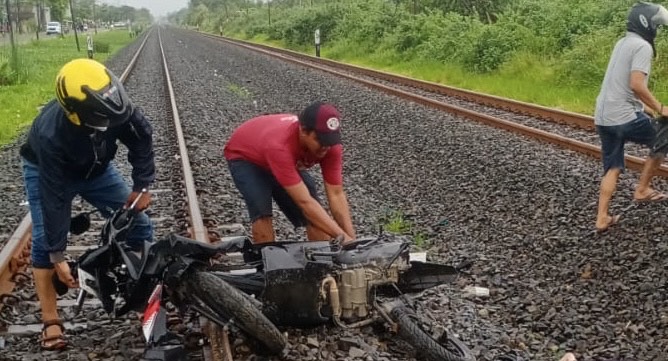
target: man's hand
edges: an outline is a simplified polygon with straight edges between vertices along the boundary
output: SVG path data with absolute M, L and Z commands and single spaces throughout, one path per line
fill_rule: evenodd
M 126 208 L 130 206 L 141 193 L 141 197 L 134 208 L 139 211 L 142 211 L 149 207 L 151 199 L 151 193 L 147 190 L 143 192 L 134 191 L 130 194 L 125 204 Z
M 78 285 L 75 279 L 71 273 L 71 270 L 69 266 L 68 262 L 64 261 L 63 262 L 55 263 L 54 265 L 54 269 L 60 281 L 67 285 L 70 288 L 77 288 Z
M 334 240 L 334 242 L 342 246 L 354 241 L 354 239 L 347 234 L 345 233 L 338 235 Z

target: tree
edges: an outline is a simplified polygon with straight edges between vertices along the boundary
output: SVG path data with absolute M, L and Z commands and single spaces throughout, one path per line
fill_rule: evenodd
M 209 11 L 205 4 L 199 4 L 189 14 L 189 23 L 194 26 L 199 26 L 201 25 L 207 20 Z
M 51 20 L 54 21 L 58 21 L 63 22 L 67 7 L 67 0 L 46 0 L 47 4 L 50 8 Z

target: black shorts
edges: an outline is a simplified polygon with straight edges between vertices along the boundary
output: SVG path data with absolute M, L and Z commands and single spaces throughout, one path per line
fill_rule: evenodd
M 624 171 L 624 146 L 627 141 L 647 146 L 651 148 L 654 144 L 657 133 L 653 122 L 645 112 L 638 112 L 636 119 L 624 124 L 613 126 L 597 126 L 597 131 L 601 140 L 601 145 L 603 165 L 603 172 L 604 174 L 610 169 L 615 168 Z
M 246 204 L 251 221 L 252 223 L 260 217 L 272 217 L 272 199 L 275 201 L 281 210 L 295 227 L 305 227 L 308 223 L 301 210 L 285 190 L 278 182 L 272 173 L 250 162 L 243 160 L 230 160 L 228 164 L 232 177 L 237 188 L 242 195 Z M 311 196 L 319 202 L 315 181 L 311 175 L 306 171 L 299 171 L 300 175 L 308 190 Z

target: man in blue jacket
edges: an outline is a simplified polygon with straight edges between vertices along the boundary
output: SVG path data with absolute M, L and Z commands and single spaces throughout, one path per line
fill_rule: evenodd
M 56 78 L 56 99 L 47 104 L 33 122 L 27 141 L 21 148 L 24 181 L 32 219 L 32 262 L 36 289 L 42 313 L 43 329 L 41 347 L 47 350 L 62 349 L 68 345 L 63 333 L 63 327 L 58 315 L 55 290 L 51 280 L 55 271 L 60 280 L 70 287 L 78 287 L 64 256 L 70 223 L 72 199 L 78 195 L 98 209 L 105 217 L 109 217 L 112 211 L 131 203 L 155 179 L 155 172 L 151 125 L 142 113 L 134 108 L 121 83 L 104 65 L 90 59 L 76 59 L 63 66 Z M 152 240 L 152 226 L 147 215 L 141 212 L 128 236 L 128 245 L 135 250 L 141 249 L 143 242 Z M 117 152 L 117 139 L 128 148 L 128 160 L 131 164 L 133 185 L 131 190 L 111 162 Z M 137 208 L 144 210 L 149 204 L 151 195 L 147 193 L 138 200 Z

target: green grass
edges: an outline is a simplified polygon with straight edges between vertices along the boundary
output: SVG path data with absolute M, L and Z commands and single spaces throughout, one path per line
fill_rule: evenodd
M 248 89 L 238 85 L 234 84 L 230 84 L 226 87 L 230 92 L 236 95 L 240 98 L 243 99 L 247 99 L 251 98 L 251 94 L 249 90 Z
M 413 223 L 405 218 L 402 212 L 398 211 L 391 211 L 381 220 L 383 229 L 386 231 L 394 234 L 410 236 L 415 246 L 421 249 L 426 245 L 427 239 L 424 233 L 415 230 L 415 227 Z
M 335 53 L 331 57 L 337 60 L 379 70 L 455 87 L 522 101 L 579 113 L 592 115 L 595 107 L 595 101 L 599 88 L 570 87 L 559 83 L 557 76 L 553 71 L 554 67 L 549 60 L 543 60 L 530 56 L 525 55 L 523 59 L 515 59 L 504 66 L 498 72 L 490 74 L 475 74 L 455 64 L 445 64 L 434 61 L 400 61 L 391 52 L 362 55 L 358 53 L 346 54 L 335 48 Z M 329 51 L 324 51 L 323 56 L 330 57 Z
M 18 84 L 0 86 L 0 141 L 0 146 L 9 143 L 26 127 L 30 124 L 38 112 L 38 107 L 54 97 L 55 77 L 61 66 L 71 59 L 87 57 L 85 36 L 79 36 L 80 52 L 77 51 L 74 35 L 70 34 L 62 38 L 48 38 L 24 44 L 18 46 L 20 70 L 23 75 L 22 81 Z M 102 62 L 133 40 L 128 35 L 126 31 L 99 32 L 93 39 L 110 45 L 110 53 L 96 53 L 94 58 Z M 0 46 L 0 65 L 10 57 L 11 51 L 10 46 Z

